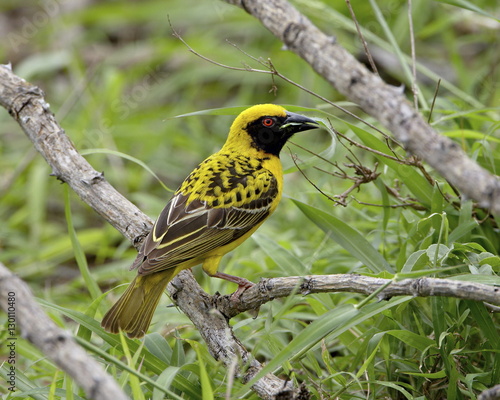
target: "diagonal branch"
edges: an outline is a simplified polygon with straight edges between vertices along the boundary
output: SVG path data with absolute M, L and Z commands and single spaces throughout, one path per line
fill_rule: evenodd
M 481 207 L 488 208 L 495 214 L 500 214 L 500 180 L 482 168 L 468 157 L 458 144 L 447 138 L 439 135 L 412 106 L 405 98 L 401 89 L 388 85 L 378 76 L 372 73 L 337 42 L 335 37 L 327 35 L 321 31 L 308 19 L 285 0 L 224 0 L 228 3 L 242 8 L 256 18 L 291 50 L 308 62 L 315 71 L 324 78 L 337 90 L 353 102 L 361 106 L 363 110 L 375 118 L 392 132 L 396 138 L 410 152 L 426 161 L 466 197 L 476 200 Z

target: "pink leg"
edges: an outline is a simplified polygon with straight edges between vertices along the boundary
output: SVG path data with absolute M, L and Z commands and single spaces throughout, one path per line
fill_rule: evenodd
M 239 299 L 242 293 L 247 289 L 255 285 L 247 279 L 231 275 L 220 272 L 216 272 L 216 273 L 209 276 L 222 279 L 238 284 L 238 288 L 231 296 L 231 300 L 235 301 Z

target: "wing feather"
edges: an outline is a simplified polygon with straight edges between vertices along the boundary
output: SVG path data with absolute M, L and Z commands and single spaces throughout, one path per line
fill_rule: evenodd
M 146 239 L 131 269 L 138 268 L 138 274 L 145 275 L 175 267 L 181 263 L 200 258 L 205 254 L 220 247 L 224 246 L 238 239 L 264 220 L 270 214 L 273 201 L 278 195 L 278 184 L 276 179 L 268 170 L 259 170 L 260 174 L 266 173 L 267 190 L 263 191 L 245 204 L 236 206 L 227 203 L 217 207 L 210 207 L 208 202 L 200 198 L 189 201 L 190 197 L 178 191 L 163 210 L 150 233 Z M 252 180 L 242 177 L 230 181 L 235 186 L 245 184 L 250 181 L 255 181 L 255 175 Z

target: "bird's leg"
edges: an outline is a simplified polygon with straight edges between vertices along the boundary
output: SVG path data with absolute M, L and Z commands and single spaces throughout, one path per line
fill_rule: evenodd
M 231 300 L 235 301 L 239 300 L 240 297 L 243 292 L 255 284 L 244 278 L 239 277 L 220 272 L 216 272 L 215 274 L 209 274 L 210 276 L 222 279 L 238 284 L 238 288 L 231 296 Z

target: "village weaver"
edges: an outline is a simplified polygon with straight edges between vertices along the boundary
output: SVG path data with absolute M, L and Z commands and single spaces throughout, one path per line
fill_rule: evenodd
M 230 275 L 217 271 L 222 256 L 235 248 L 248 238 L 275 210 L 282 196 L 283 174 L 279 154 L 286 141 L 295 133 L 317 128 L 317 122 L 304 116 L 286 111 L 282 106 L 263 104 L 251 107 L 242 112 L 233 122 L 227 139 L 222 149 L 202 162 L 184 181 L 161 213 L 143 244 L 131 269 L 137 269 L 137 275 L 122 296 L 106 314 L 102 322 L 103 328 L 112 333 L 125 332 L 131 337 L 141 337 L 146 333 L 161 296 L 170 280 L 181 271 L 201 263 L 204 271 L 210 276 L 224 279 L 238 284 L 238 289 L 232 296 L 237 299 L 242 292 L 253 285 L 248 279 Z

